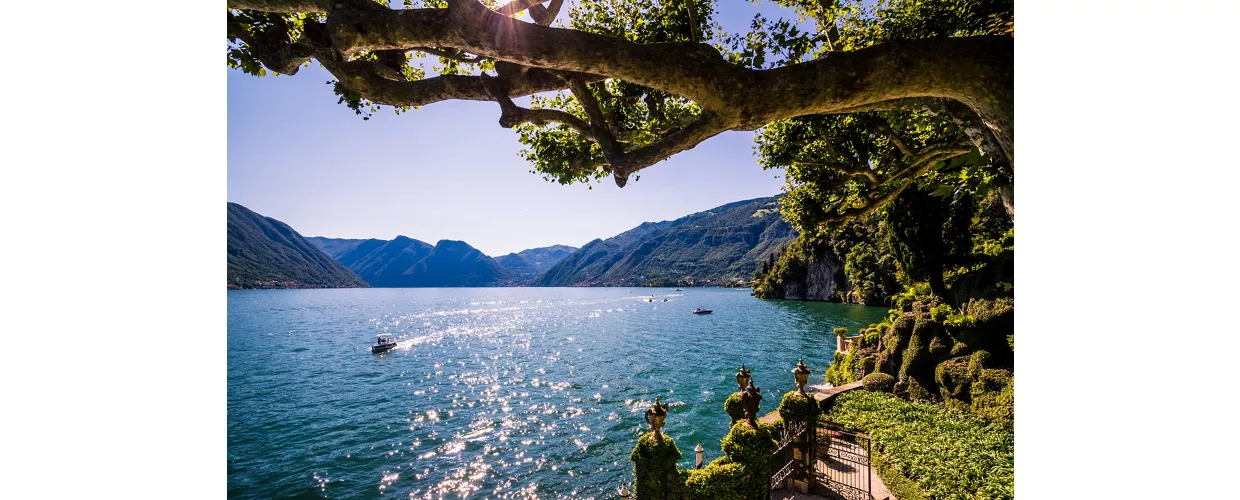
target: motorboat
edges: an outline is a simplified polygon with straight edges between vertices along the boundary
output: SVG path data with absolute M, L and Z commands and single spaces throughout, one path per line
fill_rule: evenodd
M 694 314 L 711 314 L 713 311 L 709 309 L 704 309 L 700 307 L 696 308 L 691 312 Z
M 679 288 L 677 288 L 673 291 L 683 291 L 683 289 Z
M 377 335 L 376 343 L 371 347 L 372 353 L 381 353 L 392 349 L 397 346 L 398 343 L 390 336 Z

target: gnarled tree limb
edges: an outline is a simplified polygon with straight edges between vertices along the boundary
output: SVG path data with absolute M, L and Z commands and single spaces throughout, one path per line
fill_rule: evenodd
M 530 69 L 506 74 L 508 98 L 567 86 L 562 82 L 547 82 L 552 71 L 619 79 L 691 100 L 703 110 L 691 124 L 671 131 L 643 148 L 610 154 L 607 160 L 621 185 L 624 177 L 726 130 L 752 130 L 777 120 L 812 114 L 848 113 L 878 109 L 906 99 L 945 98 L 960 102 L 977 116 L 981 126 L 990 133 L 1009 163 L 1013 164 L 1013 39 L 1008 36 L 957 37 L 894 41 L 855 51 L 836 51 L 814 61 L 761 71 L 730 64 L 712 47 L 699 43 L 642 44 L 621 38 L 529 23 L 505 16 L 505 9 L 540 7 L 540 21 L 547 23 L 558 3 L 546 10 L 539 1 L 516 0 L 494 12 L 475 0 L 448 0 L 449 9 L 389 9 L 368 0 L 229 0 L 230 8 L 274 12 L 327 12 L 321 38 L 307 46 L 296 40 L 275 48 L 256 40 L 261 63 L 276 71 L 296 69 L 292 62 L 303 61 L 308 48 L 345 85 L 376 102 L 400 105 L 420 105 L 447 99 L 493 100 L 480 76 L 438 77 L 413 82 L 395 81 L 382 75 L 384 70 L 346 60 L 358 51 L 405 51 L 427 46 L 453 49 L 498 61 Z M 606 122 L 592 118 L 589 125 L 594 139 L 606 141 Z M 550 123 L 552 113 L 518 114 Z

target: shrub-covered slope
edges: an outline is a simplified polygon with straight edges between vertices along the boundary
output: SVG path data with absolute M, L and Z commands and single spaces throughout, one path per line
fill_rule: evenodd
M 776 197 L 735 202 L 671 221 L 644 224 L 612 238 L 590 242 L 555 265 L 534 282 L 541 286 L 628 286 L 688 284 L 709 285 L 720 284 L 731 279 L 751 277 L 759 264 L 775 249 L 787 245 L 795 236 L 795 232 L 782 218 Z
M 289 226 L 277 220 L 260 215 L 236 203 L 228 203 L 227 230 L 227 279 L 229 288 L 302 288 L 367 287 L 366 282 L 313 245 Z

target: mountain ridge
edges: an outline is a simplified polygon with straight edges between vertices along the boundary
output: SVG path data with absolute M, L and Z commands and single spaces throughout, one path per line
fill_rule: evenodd
M 368 287 L 367 283 L 343 265 L 339 263 L 283 222 L 257 213 L 239 204 L 228 202 L 227 229 L 227 284 L 230 289 L 265 288 L 311 288 Z
M 795 238 L 796 232 L 782 218 L 779 211 L 778 196 L 737 201 L 669 221 L 646 222 L 608 239 L 595 239 L 558 263 L 533 282 L 533 286 L 622 286 L 720 284 L 730 281 L 744 281 L 752 276 L 760 261 Z

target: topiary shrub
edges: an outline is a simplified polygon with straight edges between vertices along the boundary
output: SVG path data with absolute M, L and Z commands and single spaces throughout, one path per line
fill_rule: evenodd
M 769 498 L 770 459 L 777 446 L 773 436 L 773 429 L 771 425 L 759 423 L 756 428 L 751 426 L 745 420 L 733 424 L 729 433 L 722 441 L 722 449 L 729 461 L 743 465 L 745 470 L 745 480 L 739 490 L 745 500 L 765 500 Z
M 893 386 L 895 382 L 895 378 L 889 374 L 878 372 L 865 376 L 861 381 L 864 390 L 876 392 L 891 392 Z
M 731 419 L 731 423 L 734 423 L 744 418 L 744 407 L 740 392 L 733 393 L 725 400 L 724 409 Z
M 847 336 L 848 330 L 842 327 L 838 327 L 833 330 L 833 333 L 839 336 Z
M 732 462 L 725 457 L 721 457 L 699 469 L 693 469 L 681 472 L 684 484 L 684 499 L 689 500 L 747 500 L 743 493 L 747 472 L 743 464 Z
M 968 373 L 971 378 L 976 379 L 980 379 L 983 371 L 990 362 L 991 358 L 990 354 L 986 351 L 979 350 L 973 353 L 970 357 L 968 363 Z
M 637 500 L 675 500 L 675 493 L 681 489 L 677 463 L 681 457 L 681 453 L 672 438 L 663 434 L 660 440 L 656 440 L 653 433 L 649 432 L 641 436 L 629 456 L 634 464 L 634 495 Z
M 819 409 L 816 401 L 809 397 L 800 395 L 794 391 L 789 391 L 783 397 L 777 410 L 784 421 L 815 421 L 819 413 Z
M 909 378 L 907 381 L 907 388 L 906 392 L 907 398 L 911 401 L 933 401 L 934 397 L 932 393 L 915 378 Z
M 962 356 L 947 360 L 937 365 L 935 369 L 935 379 L 941 395 L 944 399 L 956 399 L 966 402 L 971 401 L 969 393 L 973 378 L 970 372 L 970 358 Z
M 974 413 L 990 421 L 1009 426 L 1014 423 L 1014 383 L 1010 382 L 998 392 L 989 391 L 975 395 L 971 407 Z

